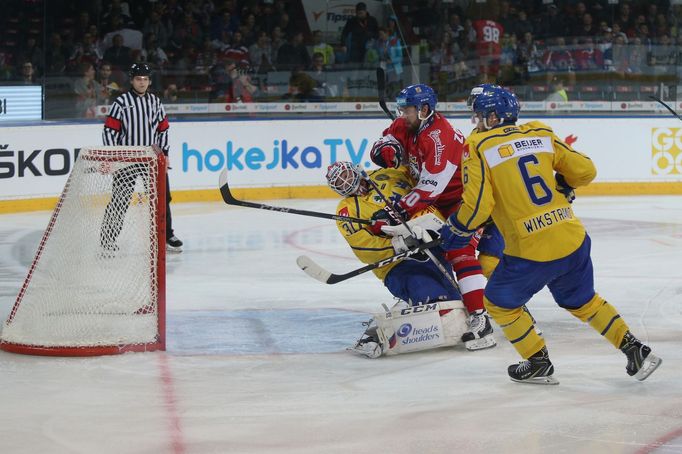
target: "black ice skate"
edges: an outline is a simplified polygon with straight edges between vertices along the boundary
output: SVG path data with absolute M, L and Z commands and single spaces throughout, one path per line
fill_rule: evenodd
M 662 360 L 653 354 L 648 346 L 643 344 L 628 331 L 625 335 L 620 348 L 623 353 L 627 356 L 628 362 L 626 368 L 627 373 L 640 381 L 644 380 L 660 366 Z
M 493 336 L 493 329 L 488 314 L 483 310 L 478 310 L 471 313 L 468 322 L 469 326 L 469 330 L 462 335 L 462 340 L 465 344 L 466 348 L 471 351 L 479 350 L 494 347 L 496 342 Z
M 556 385 L 560 382 L 553 377 L 554 367 L 549 359 L 546 347 L 544 347 L 527 360 L 523 361 L 516 365 L 510 365 L 508 368 L 508 373 L 512 381 L 523 383 L 550 385 Z
M 183 242 L 174 235 L 170 236 L 172 237 L 167 238 L 166 243 L 168 252 L 174 252 L 178 253 L 183 251 L 182 250 Z

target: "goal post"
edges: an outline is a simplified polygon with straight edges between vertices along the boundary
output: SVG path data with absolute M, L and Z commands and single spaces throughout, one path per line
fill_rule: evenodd
M 165 282 L 166 158 L 158 147 L 94 147 L 81 150 L 41 239 L 25 279 L 0 335 L 0 349 L 16 353 L 55 356 L 90 356 L 116 354 L 132 351 L 165 350 Z

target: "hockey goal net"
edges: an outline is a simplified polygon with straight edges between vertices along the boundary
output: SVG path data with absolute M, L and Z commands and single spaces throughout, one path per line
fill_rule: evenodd
M 2 329 L 0 348 L 17 353 L 62 356 L 87 356 L 122 353 L 128 351 L 165 350 L 165 183 L 166 159 L 157 147 L 101 147 L 82 149 L 52 215 L 13 307 Z

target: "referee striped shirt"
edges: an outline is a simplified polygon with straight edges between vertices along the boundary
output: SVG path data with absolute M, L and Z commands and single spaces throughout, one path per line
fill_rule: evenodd
M 168 138 L 169 123 L 163 105 L 157 96 L 148 92 L 141 97 L 132 90 L 119 96 L 114 100 L 104 124 L 103 137 L 103 144 L 109 146 L 147 146 L 158 145 L 166 156 L 169 149 Z

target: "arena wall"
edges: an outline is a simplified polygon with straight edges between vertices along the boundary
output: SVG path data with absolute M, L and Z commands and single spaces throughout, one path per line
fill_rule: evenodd
M 348 160 L 370 167 L 369 152 L 372 143 L 389 124 L 386 119 L 374 118 L 313 119 L 306 118 L 217 121 L 176 121 L 171 124 L 170 176 L 174 202 L 219 200 L 218 176 L 223 168 L 228 167 L 230 183 L 237 197 L 249 199 L 309 198 L 335 196 L 324 185 L 324 174 L 328 165 L 337 160 Z M 611 116 L 567 117 L 552 116 L 537 119 L 551 125 L 557 134 L 576 149 L 586 153 L 594 160 L 598 170 L 596 182 L 580 191 L 578 195 L 682 194 L 682 124 L 674 117 L 615 117 Z M 79 148 L 101 145 L 102 123 L 93 123 L 8 126 L 0 128 L 0 212 L 9 212 L 51 209 L 63 187 Z M 473 127 L 467 117 L 453 118 L 453 124 L 466 133 Z

